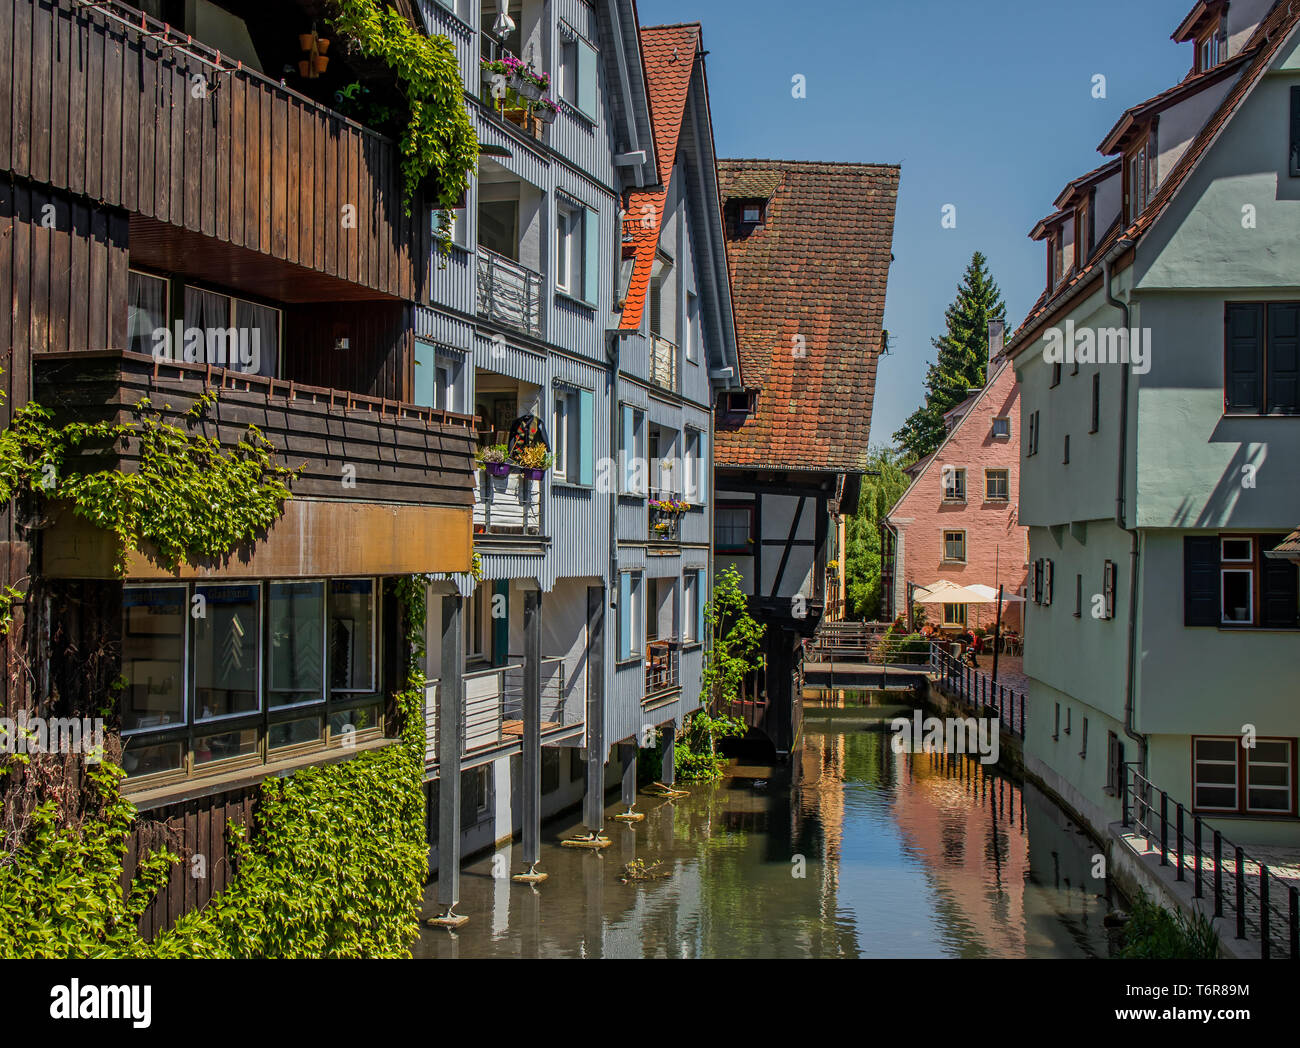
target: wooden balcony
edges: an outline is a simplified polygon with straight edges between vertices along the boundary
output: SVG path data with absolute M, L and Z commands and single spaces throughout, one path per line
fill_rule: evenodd
M 131 578 L 304 576 L 469 571 L 472 553 L 473 419 L 429 408 L 207 366 L 156 360 L 140 353 L 103 351 L 35 355 L 36 398 L 55 413 L 57 422 L 131 419 L 131 408 L 145 396 L 175 425 L 205 389 L 217 389 L 220 398 L 196 431 L 232 447 L 254 424 L 279 451 L 274 460 L 290 468 L 306 465 L 300 477 L 289 483 L 294 497 L 285 504 L 285 514 L 252 551 L 243 551 L 229 563 L 186 566 L 181 573 L 168 572 L 142 555 L 133 554 L 128 574 Z M 112 578 L 113 538 L 67 512 L 44 535 L 46 573 L 64 577 Z M 88 449 L 75 467 L 135 469 L 139 449 L 133 444 Z
M 91 6 L 72 0 L 0 0 L 0 170 L 131 212 L 132 239 L 161 240 L 168 229 L 189 235 L 170 247 L 175 252 L 225 253 L 223 265 L 250 267 L 247 253 L 300 267 L 318 276 L 318 286 L 295 297 L 300 301 L 390 297 L 413 301 L 425 276 L 430 250 L 428 223 L 403 215 L 398 148 L 395 143 L 298 93 L 113 0 Z

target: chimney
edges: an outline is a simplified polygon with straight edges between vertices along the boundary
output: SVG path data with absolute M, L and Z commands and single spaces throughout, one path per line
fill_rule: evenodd
M 992 377 L 995 361 L 1003 355 L 1005 325 L 1003 321 L 990 320 L 988 324 L 988 342 L 989 346 L 988 365 L 986 371 L 986 381 Z

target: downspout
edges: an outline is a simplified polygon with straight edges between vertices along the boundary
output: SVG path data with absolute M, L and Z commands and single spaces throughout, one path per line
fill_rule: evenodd
M 1142 775 L 1147 772 L 1147 738 L 1134 729 L 1134 703 L 1137 633 L 1137 592 L 1139 565 L 1139 536 L 1137 530 L 1128 526 L 1126 499 L 1130 369 L 1126 363 L 1121 374 L 1121 407 L 1118 449 L 1115 523 L 1117 527 L 1128 532 L 1130 537 L 1129 605 L 1125 678 L 1124 722 L 1125 735 L 1137 742 Z M 1131 240 L 1121 239 L 1103 258 L 1103 286 L 1107 304 L 1121 311 L 1123 318 L 1122 331 L 1130 331 L 1130 305 L 1117 298 L 1112 291 L 1112 267 L 1115 260 L 1134 245 Z

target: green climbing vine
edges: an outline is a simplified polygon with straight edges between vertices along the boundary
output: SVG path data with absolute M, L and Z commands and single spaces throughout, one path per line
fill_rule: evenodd
M 454 207 L 467 189 L 469 172 L 477 166 L 478 144 L 464 104 L 463 86 L 453 43 L 444 36 L 424 36 L 393 8 L 381 7 L 377 0 L 332 0 L 328 20 L 335 29 L 349 38 L 362 57 L 381 59 L 397 77 L 407 105 L 406 123 L 401 138 L 403 196 L 407 215 L 418 188 L 430 181 L 436 188 L 429 202 L 436 210 Z M 445 224 L 437 239 L 444 252 L 449 248 L 450 236 Z
M 183 418 L 185 428 L 166 422 L 146 397 L 135 404 L 131 421 L 76 423 L 55 427 L 51 411 L 34 402 L 23 406 L 0 438 L 0 502 L 22 492 L 71 502 L 75 513 L 118 537 L 118 574 L 125 575 L 131 550 L 149 550 L 164 567 L 173 568 L 181 561 L 216 560 L 253 541 L 281 516 L 284 502 L 292 496 L 286 482 L 301 472 L 273 463 L 274 446 L 252 424 L 236 445 L 225 450 L 217 439 L 193 432 L 219 397 L 216 390 L 203 393 Z M 69 465 L 79 452 L 137 444 L 139 462 L 134 472 L 106 469 L 83 471 Z

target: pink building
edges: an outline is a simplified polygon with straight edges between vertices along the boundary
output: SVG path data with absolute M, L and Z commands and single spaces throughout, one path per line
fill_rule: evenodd
M 1003 585 L 1008 593 L 1024 595 L 1028 570 L 1027 529 L 1018 523 L 1020 437 L 1017 387 L 1014 369 L 1000 352 L 989 362 L 990 381 L 946 415 L 947 435 L 940 448 L 911 467 L 912 484 L 882 523 L 882 575 L 885 615 L 892 619 L 908 613 L 908 593 L 944 579 L 965 587 Z M 993 626 L 997 605 L 927 605 L 927 621 L 954 629 L 969 623 Z M 1021 629 L 1021 603 L 1004 604 L 1003 621 L 1006 628 Z

